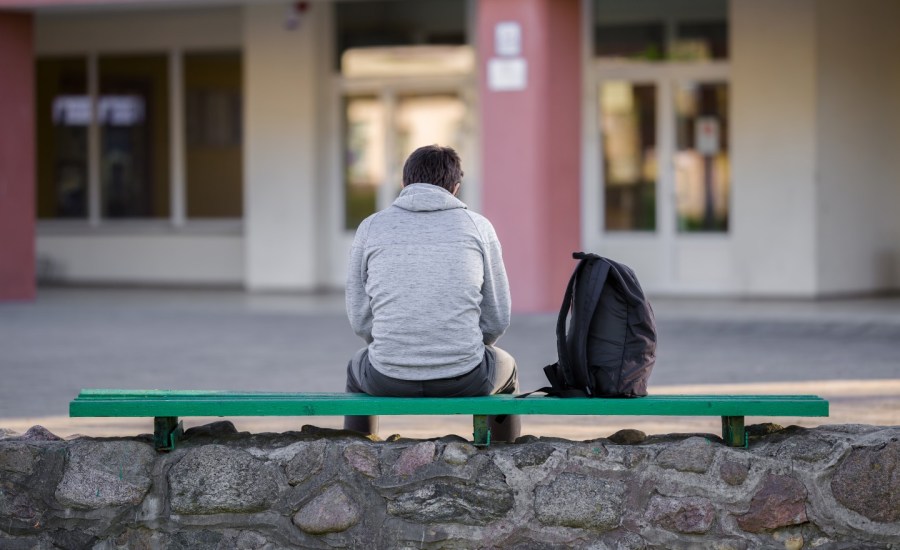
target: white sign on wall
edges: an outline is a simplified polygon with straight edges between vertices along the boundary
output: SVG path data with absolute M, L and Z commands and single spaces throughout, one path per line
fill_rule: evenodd
M 493 58 L 488 61 L 487 74 L 489 91 L 519 91 L 524 90 L 527 86 L 527 62 L 522 58 L 514 58 L 510 59 L 502 58 Z
M 513 57 L 521 55 L 521 27 L 519 23 L 514 21 L 499 22 L 495 26 L 495 54 L 499 56 Z
M 527 87 L 527 62 L 522 56 L 522 34 L 521 25 L 515 21 L 501 21 L 496 24 L 494 30 L 494 44 L 495 56 L 488 61 L 487 71 L 488 89 L 492 91 L 521 91 Z
M 708 116 L 696 118 L 695 127 L 695 142 L 697 151 L 702 155 L 711 156 L 718 154 L 720 150 L 720 128 L 719 121 L 716 117 Z

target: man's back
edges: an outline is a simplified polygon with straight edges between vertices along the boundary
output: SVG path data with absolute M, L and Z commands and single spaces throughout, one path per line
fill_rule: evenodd
M 419 380 L 453 377 L 468 372 L 482 361 L 485 344 L 493 344 L 509 325 L 509 292 L 499 244 L 493 228 L 485 218 L 470 211 L 446 189 L 430 184 L 411 184 L 406 187 L 391 207 L 366 219 L 359 227 L 351 255 L 347 286 L 347 309 L 353 329 L 369 343 L 369 361 L 379 371 L 396 379 Z
M 347 365 L 347 392 L 380 396 L 421 397 L 480 396 L 518 393 L 517 369 L 514 357 L 494 344 L 508 327 L 510 318 L 510 295 L 499 242 L 491 224 L 483 217 L 468 211 L 456 197 L 463 177 L 460 157 L 452 148 L 433 145 L 417 148 L 403 166 L 403 190 L 392 206 L 364 220 L 357 231 L 348 266 L 346 296 L 348 317 L 354 330 L 368 345 L 357 351 Z M 522 430 L 517 415 L 488 416 L 488 426 L 496 440 L 513 442 Z M 344 428 L 374 435 L 379 430 L 376 416 L 346 416 Z

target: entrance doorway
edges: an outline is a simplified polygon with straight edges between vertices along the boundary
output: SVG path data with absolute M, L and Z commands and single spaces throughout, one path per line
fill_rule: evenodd
M 466 130 L 470 125 L 467 119 L 469 109 L 461 91 L 452 89 L 425 91 L 386 86 L 376 94 L 354 94 L 345 96 L 343 104 L 344 126 L 343 133 L 344 173 L 344 230 L 353 232 L 365 217 L 390 205 L 401 189 L 402 168 L 406 158 L 418 147 L 431 144 L 453 147 L 467 160 L 471 138 Z
M 401 190 L 403 164 L 410 153 L 422 145 L 437 144 L 453 147 L 460 155 L 465 173 L 459 197 L 476 211 L 480 207 L 479 152 L 477 141 L 475 103 L 476 86 L 470 74 L 448 76 L 429 76 L 414 78 L 341 79 L 335 113 L 340 159 L 336 159 L 332 190 L 329 194 L 336 203 L 331 231 L 333 244 L 328 252 L 330 266 L 328 276 L 331 286 L 342 287 L 346 277 L 346 261 L 359 223 L 368 216 L 391 205 Z
M 586 135 L 587 158 L 583 184 L 583 240 L 586 247 L 633 266 L 648 289 L 657 292 L 726 292 L 732 280 L 729 237 L 730 192 L 729 93 L 729 64 L 716 62 L 700 64 L 620 62 L 597 60 L 592 68 L 585 105 L 589 110 Z
M 403 163 L 413 149 L 434 143 L 453 147 L 461 156 L 465 175 L 459 197 L 475 210 L 480 206 L 479 168 L 475 106 L 476 93 L 475 50 L 473 46 L 474 13 L 472 0 L 373 0 L 362 2 L 340 0 L 332 3 L 332 46 L 335 54 L 326 70 L 332 83 L 322 90 L 330 103 L 327 123 L 329 142 L 320 149 L 328 159 L 323 181 L 328 186 L 325 203 L 328 237 L 319 254 L 321 280 L 329 287 L 344 288 L 347 259 L 358 224 L 373 213 L 390 206 L 400 191 Z

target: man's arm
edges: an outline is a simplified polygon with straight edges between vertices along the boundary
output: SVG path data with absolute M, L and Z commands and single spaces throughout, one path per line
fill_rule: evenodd
M 482 288 L 482 296 L 480 326 L 483 336 L 484 345 L 492 345 L 499 339 L 509 326 L 511 305 L 509 286 L 506 272 L 502 257 L 502 252 L 500 244 L 492 227 L 489 227 L 484 250 L 484 280 Z
M 366 219 L 357 230 L 351 250 L 347 272 L 347 276 L 345 296 L 347 314 L 352 328 L 356 334 L 365 340 L 367 344 L 372 342 L 372 335 L 373 315 L 369 298 L 366 292 L 365 287 L 367 277 L 365 261 L 365 245 L 367 240 L 369 223 Z

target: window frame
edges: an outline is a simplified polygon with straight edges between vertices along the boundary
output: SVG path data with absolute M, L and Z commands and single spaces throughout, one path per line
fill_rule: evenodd
M 85 218 L 56 219 L 35 217 L 39 232 L 49 234 L 91 234 L 97 232 L 113 234 L 168 234 L 174 229 L 180 232 L 203 234 L 234 234 L 243 232 L 244 216 L 215 218 L 188 218 L 187 213 L 187 191 L 186 128 L 186 100 L 184 86 L 184 57 L 196 53 L 236 53 L 243 57 L 243 48 L 225 47 L 204 48 L 190 47 L 167 48 L 150 48 L 126 52 L 130 55 L 144 55 L 161 54 L 166 57 L 168 80 L 169 163 L 168 170 L 169 200 L 169 216 L 157 218 L 111 218 L 102 216 L 101 147 L 101 129 L 97 116 L 92 116 L 88 128 L 87 151 L 87 214 Z M 51 59 L 61 56 L 83 58 L 86 66 L 87 92 L 93 111 L 96 112 L 99 96 L 99 59 L 107 55 L 119 55 L 124 53 L 117 49 L 84 51 L 67 53 L 51 52 L 38 54 L 35 59 Z M 245 139 L 242 135 L 241 154 L 244 154 Z

